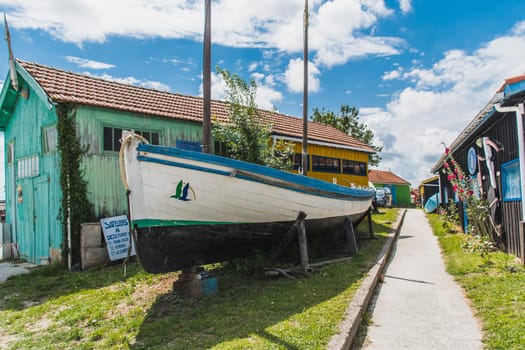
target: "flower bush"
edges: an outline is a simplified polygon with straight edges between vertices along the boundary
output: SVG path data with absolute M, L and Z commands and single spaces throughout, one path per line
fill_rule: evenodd
M 488 239 L 494 243 L 498 242 L 498 236 L 492 223 L 488 206 L 485 200 L 475 196 L 471 184 L 470 176 L 466 176 L 461 167 L 454 158 L 447 147 L 444 152 L 446 156 L 444 166 L 447 177 L 454 191 L 461 202 L 466 204 L 466 213 L 469 222 L 468 233 L 475 236 L 479 236 Z

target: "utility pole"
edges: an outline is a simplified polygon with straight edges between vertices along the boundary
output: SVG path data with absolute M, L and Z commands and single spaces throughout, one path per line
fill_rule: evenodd
M 308 7 L 308 0 L 305 0 L 304 21 L 304 38 L 303 61 L 304 65 L 303 84 L 304 82 L 303 91 L 303 130 L 302 149 L 301 166 L 302 170 L 302 174 L 306 176 L 308 168 L 308 133 L 308 22 L 309 18 Z
M 202 151 L 205 153 L 211 153 L 211 0 L 205 0 L 205 27 L 204 32 L 203 55 L 203 128 Z

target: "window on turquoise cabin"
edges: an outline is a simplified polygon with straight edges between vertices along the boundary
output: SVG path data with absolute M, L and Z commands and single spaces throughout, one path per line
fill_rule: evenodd
M 52 127 L 47 127 L 42 129 L 43 146 L 42 144 L 43 153 L 50 153 L 55 151 L 57 147 L 57 131 L 56 126 L 50 126 Z
M 14 160 L 14 143 L 13 141 L 8 144 L 7 160 L 8 164 L 13 164 Z
M 39 157 L 36 155 L 27 157 L 17 160 L 17 178 L 22 178 L 35 177 L 39 175 Z
M 343 172 L 344 174 L 353 175 L 366 176 L 367 174 L 366 163 L 362 162 L 355 161 L 343 159 L 342 162 Z
M 120 151 L 120 140 L 122 137 L 122 132 L 124 129 L 120 128 L 104 127 L 103 134 L 103 151 Z M 154 132 L 134 129 L 134 132 L 144 137 L 151 144 L 156 145 L 160 145 L 160 135 L 158 132 Z
M 335 173 L 340 173 L 341 171 L 340 163 L 341 163 L 340 159 L 336 158 L 325 157 L 319 156 L 312 156 L 312 171 L 324 172 Z

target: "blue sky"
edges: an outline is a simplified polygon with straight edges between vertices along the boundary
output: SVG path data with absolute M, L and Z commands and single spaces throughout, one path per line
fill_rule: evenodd
M 521 0 L 490 1 L 486 0 L 437 1 L 419 0 L 310 0 L 309 107 L 337 111 L 343 103 L 359 108 L 361 120 L 374 130 L 376 143 L 383 146 L 381 170 L 391 170 L 416 186 L 424 179 L 431 176 L 430 169 L 443 150 L 440 142 L 450 143 L 492 96 L 506 78 L 525 73 L 525 2 Z M 201 95 L 203 11 L 204 0 L 111 0 L 0 0 L 0 9 L 8 16 L 14 54 L 17 58 L 63 69 L 147 87 L 192 95 Z M 212 64 L 258 82 L 258 106 L 296 116 L 302 116 L 302 16 L 305 0 L 212 0 Z M 225 86 L 214 73 L 211 98 L 223 99 Z M 8 68 L 6 44 L 0 46 L 0 54 L 4 59 L 0 72 L 5 78 Z

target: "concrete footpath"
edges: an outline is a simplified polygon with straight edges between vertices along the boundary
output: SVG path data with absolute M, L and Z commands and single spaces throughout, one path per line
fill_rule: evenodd
M 32 263 L 24 262 L 17 263 L 9 261 L 3 261 L 5 262 L 0 261 L 0 283 L 5 282 L 9 277 L 21 274 L 28 273 L 30 269 L 36 266 Z
M 480 325 L 474 317 L 462 290 L 446 271 L 437 239 L 434 235 L 423 211 L 412 209 L 407 211 L 391 260 L 384 274 L 384 283 L 379 283 L 377 294 L 371 303 L 372 320 L 367 332 L 367 338 L 362 349 L 482 349 Z

